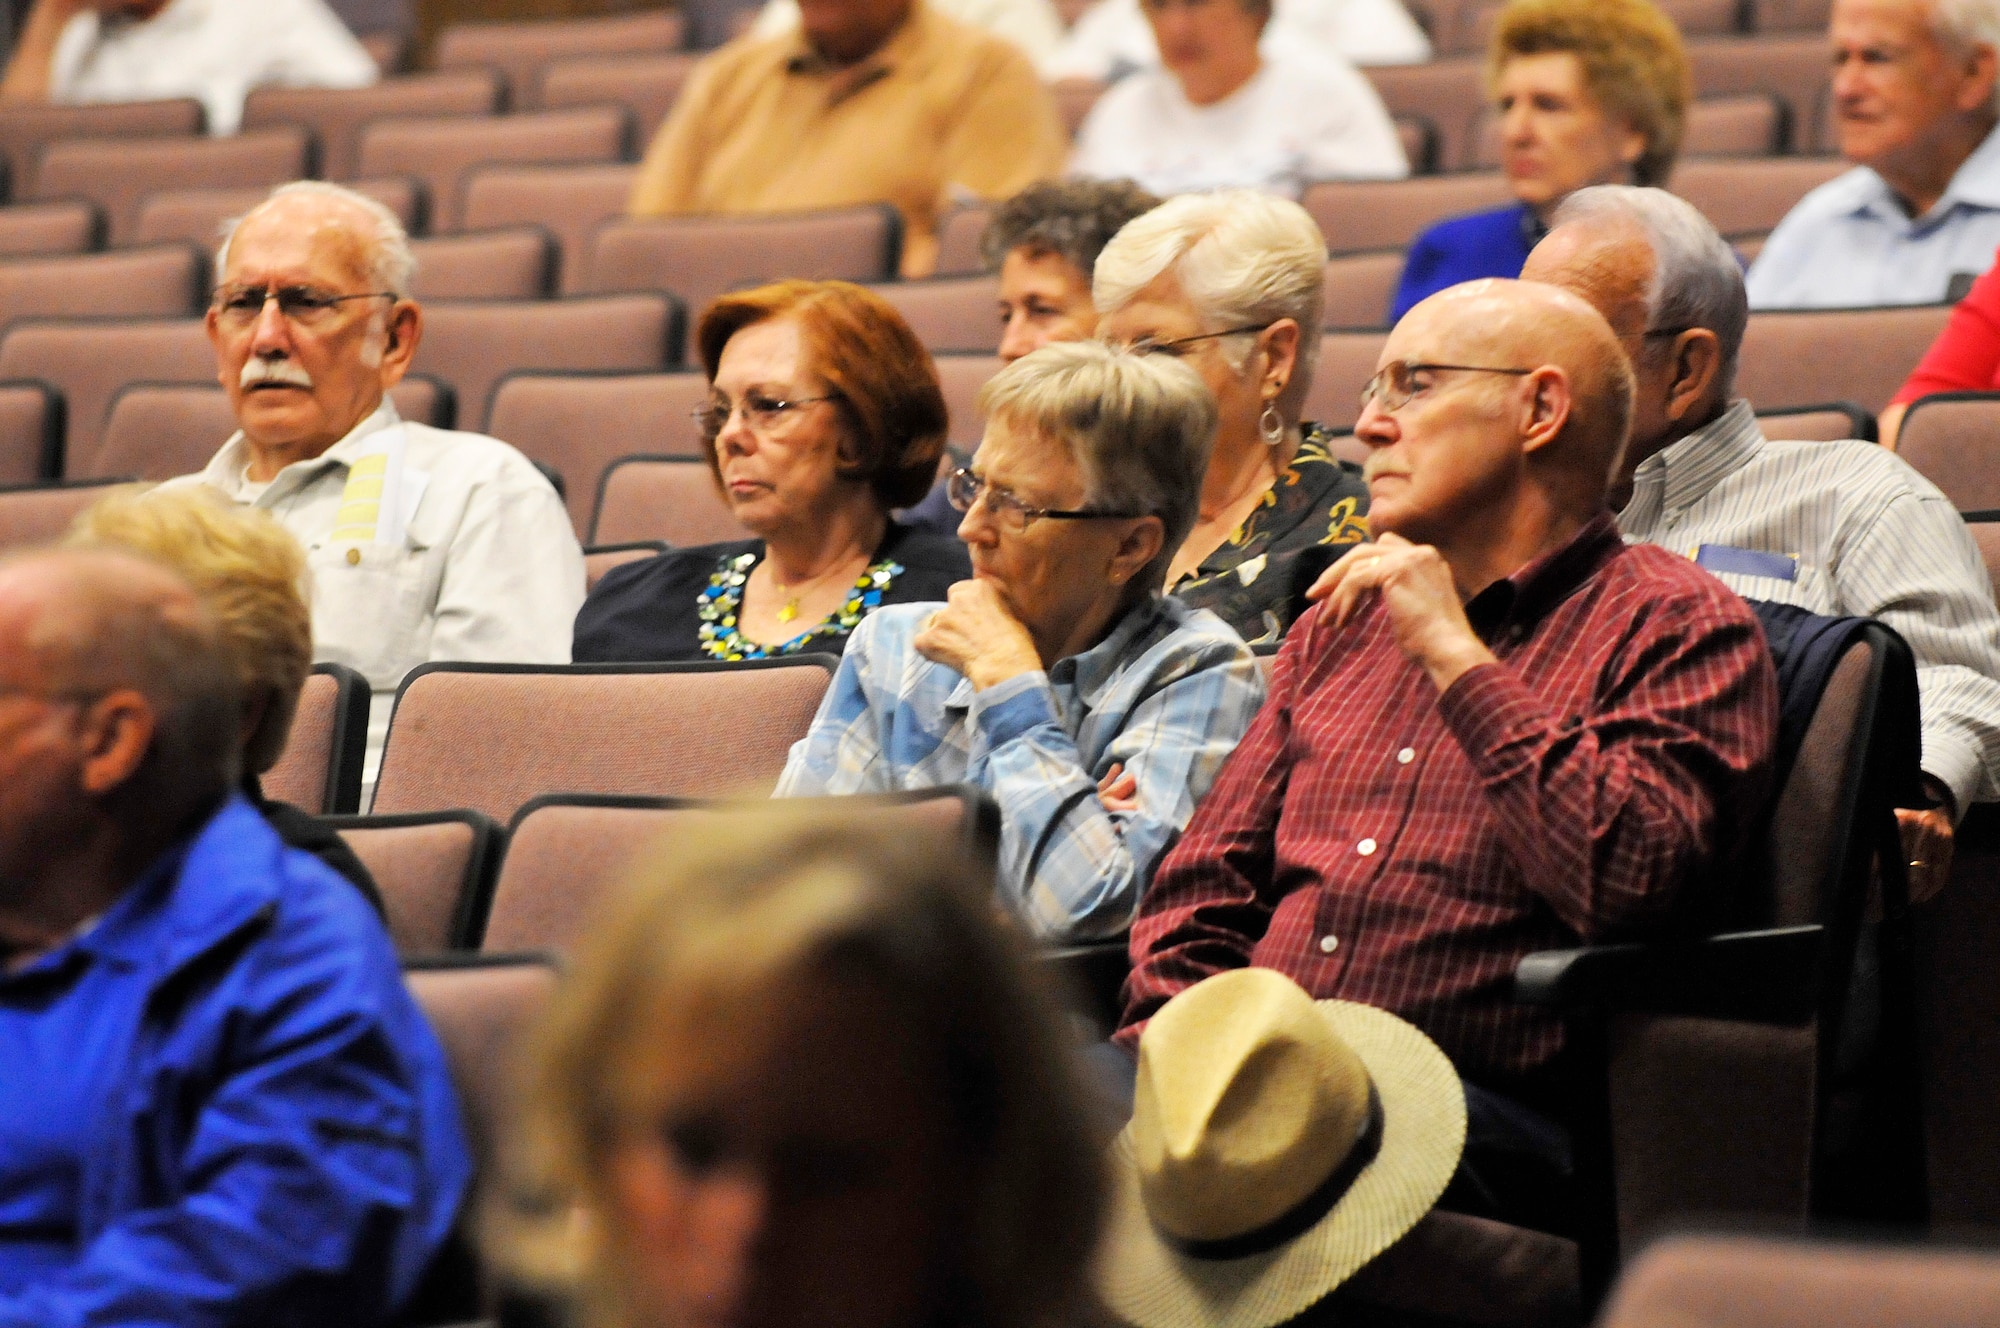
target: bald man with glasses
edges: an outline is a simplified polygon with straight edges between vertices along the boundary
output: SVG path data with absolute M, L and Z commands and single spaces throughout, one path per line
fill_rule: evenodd
M 1447 1206 L 1558 1231 L 1569 1221 L 1562 1020 L 1509 1000 L 1514 966 L 1531 951 L 1647 936 L 1697 912 L 1742 846 L 1764 801 L 1776 728 L 1776 684 L 1764 641 L 1749 608 L 1707 573 L 1659 548 L 1625 546 L 1605 501 L 1608 480 L 1629 432 L 1632 374 L 1605 320 L 1575 295 L 1533 283 L 1485 280 L 1453 288 L 1418 304 L 1390 334 L 1355 432 L 1367 446 L 1372 538 L 1327 570 L 1275 660 L 1269 700 L 1157 874 L 1134 924 L 1121 1044 L 1132 1047 L 1149 1017 L 1174 994 L 1218 971 L 1255 964 L 1282 970 L 1315 996 L 1373 1004 L 1415 1022 L 1450 1055 L 1468 1091 L 1468 1157 Z

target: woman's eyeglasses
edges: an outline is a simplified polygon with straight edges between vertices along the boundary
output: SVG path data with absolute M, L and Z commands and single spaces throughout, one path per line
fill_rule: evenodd
M 1037 519 L 1072 520 L 1132 518 L 1146 514 L 1098 509 L 1058 509 L 1034 506 L 1025 502 L 1009 490 L 988 483 L 968 468 L 958 468 L 953 471 L 947 481 L 947 497 L 954 509 L 962 513 L 970 511 L 983 497 L 989 513 L 996 522 L 1015 533 L 1021 533 Z
M 747 426 L 759 434 L 769 434 L 782 425 L 788 415 L 810 404 L 838 399 L 838 393 L 792 398 L 775 398 L 754 390 L 745 393 L 739 405 Z M 734 410 L 727 400 L 718 396 L 691 410 L 690 415 L 703 439 L 712 444 L 726 426 Z

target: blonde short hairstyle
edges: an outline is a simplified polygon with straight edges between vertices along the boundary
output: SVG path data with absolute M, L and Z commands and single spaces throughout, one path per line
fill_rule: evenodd
M 1128 223 L 1104 248 L 1094 270 L 1093 301 L 1101 316 L 1116 312 L 1164 274 L 1174 273 L 1206 332 L 1292 319 L 1300 328 L 1297 362 L 1282 399 L 1294 416 L 1310 385 L 1322 322 L 1327 241 L 1309 214 L 1296 203 L 1252 190 L 1240 189 L 1177 196 Z M 1224 337 L 1221 345 L 1239 374 L 1247 358 L 1249 340 Z
M 1160 590 L 1168 566 L 1194 522 L 1217 421 L 1215 398 L 1192 368 L 1168 356 L 1139 354 L 1092 341 L 1053 343 L 1006 366 L 979 391 L 980 413 L 1066 445 L 1082 474 L 1089 507 L 1158 517 L 1165 528 L 1161 554 L 1130 583 L 1136 592 Z
M 1486 70 L 1489 92 L 1512 58 L 1565 52 L 1578 58 L 1587 92 L 1608 115 L 1624 122 L 1645 139 L 1645 149 L 1633 168 L 1635 184 L 1664 185 L 1680 150 L 1693 85 L 1691 67 L 1680 33 L 1673 20 L 1649 0 L 1512 0 L 1500 12 L 1490 44 Z
M 646 855 L 587 936 L 528 1050 L 522 1123 L 504 1168 L 517 1203 L 498 1193 L 488 1211 L 488 1243 L 517 1283 L 573 1297 L 586 1328 L 622 1328 L 635 1318 L 624 1292 L 632 1256 L 612 1221 L 611 1164 L 626 1141 L 653 1131 L 671 1082 L 667 1048 L 689 1035 L 724 1040 L 760 1013 L 757 1003 L 801 976 L 859 980 L 885 992 L 912 1050 L 944 1086 L 935 1108 L 948 1116 L 966 1229 L 939 1243 L 957 1262 L 937 1283 L 956 1289 L 940 1325 L 1013 1328 L 1059 1322 L 1078 1306 L 1101 1215 L 1103 1175 L 1083 1082 L 1062 1016 L 1037 976 L 1024 944 L 999 923 L 990 868 L 943 835 L 912 834 L 910 824 L 805 802 L 759 800 L 675 836 Z
M 208 486 L 186 485 L 150 490 L 130 488 L 113 491 L 76 518 L 64 543 L 72 547 L 120 548 L 172 569 L 194 589 L 218 623 L 220 639 L 237 675 L 246 704 L 266 697 L 262 716 L 244 751 L 244 771 L 257 775 L 273 766 L 284 747 L 313 658 L 305 553 L 295 538 L 265 511 L 237 506 Z

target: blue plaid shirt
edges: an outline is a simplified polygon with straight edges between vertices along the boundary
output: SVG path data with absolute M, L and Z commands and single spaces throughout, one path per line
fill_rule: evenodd
M 871 793 L 966 783 L 988 790 L 1002 810 L 1000 880 L 1012 906 L 1039 937 L 1058 943 L 1117 935 L 1131 922 L 1141 890 L 1250 724 L 1264 697 L 1265 686 L 1250 649 L 1221 619 L 1169 597 L 1156 597 L 1130 611 L 1096 647 L 979 692 L 957 671 L 919 656 L 912 641 L 936 605 L 914 604 L 881 609 L 857 626 L 808 736 L 793 747 L 777 796 Z M 1109 812 L 1096 797 L 1097 784 L 1115 762 L 1138 780 L 1137 812 Z

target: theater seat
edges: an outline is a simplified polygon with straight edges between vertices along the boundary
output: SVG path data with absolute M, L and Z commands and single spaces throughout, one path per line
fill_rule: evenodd
M 1878 436 L 1876 420 L 1872 414 L 1852 402 L 1841 401 L 1824 404 L 1794 407 L 1759 413 L 1756 418 L 1759 427 L 1767 438 L 1780 440 L 1831 441 L 1853 439 L 1874 442 Z
M 659 540 L 677 548 L 751 537 L 751 532 L 737 520 L 719 491 L 713 474 L 704 458 L 643 455 L 623 457 L 604 470 L 591 527 L 591 545 L 626 543 L 637 540 Z
M 263 791 L 270 800 L 288 803 L 314 814 L 350 814 L 357 811 L 371 692 L 365 680 L 356 672 L 339 664 L 318 663 L 305 681 L 287 741 L 276 763 L 260 777 Z
M 246 129 L 291 124 L 308 128 L 319 142 L 321 175 L 332 180 L 351 180 L 358 173 L 360 140 L 365 127 L 374 120 L 492 115 L 498 110 L 502 95 L 500 74 L 488 69 L 465 68 L 387 79 L 368 87 L 349 89 L 273 87 L 254 88 L 244 101 L 243 124 Z
M 418 262 L 412 291 L 421 301 L 486 299 L 539 300 L 552 295 L 557 264 L 556 239 L 540 226 L 526 225 L 474 232 L 469 231 L 412 240 L 411 249 Z
M 390 935 L 401 955 L 414 956 L 468 949 L 476 941 L 501 854 L 502 832 L 492 820 L 476 812 L 462 809 L 400 816 L 341 816 L 327 818 L 368 870 L 382 893 Z
M 71 483 L 54 483 L 0 489 L 0 551 L 53 542 L 62 536 L 75 518 L 105 494 L 112 485 L 107 480 Z
M 1724 235 L 1770 232 L 1807 193 L 1852 167 L 1836 157 L 1789 157 L 1746 160 L 1684 159 L 1676 166 L 1670 182 L 1671 189 L 1694 205 Z
M 939 225 L 939 249 L 935 273 L 939 277 L 976 275 L 987 271 L 980 249 L 980 243 L 993 214 L 992 205 L 980 203 L 958 205 L 946 213 Z
M 138 249 L 0 261 L 0 328 L 21 319 L 43 317 L 184 317 L 195 313 L 205 302 L 208 261 L 198 249 L 185 243 L 167 243 Z
M 102 218 L 95 205 L 83 200 L 62 200 L 0 207 L 0 257 L 19 257 L 81 253 L 96 247 L 102 232 Z
M 2000 508 L 2000 392 L 1935 393 L 1918 399 L 1908 410 L 1897 439 L 1897 451 L 1902 458 L 1940 488 L 1960 511 L 1986 511 Z
M 587 536 L 605 471 L 622 457 L 638 454 L 703 457 L 706 449 L 690 415 L 709 395 L 707 380 L 701 373 L 548 373 L 526 371 L 507 374 L 495 388 L 487 431 L 564 476 L 568 508 L 579 538 Z
M 1890 400 L 1940 332 L 1952 308 L 1941 304 L 1870 309 L 1762 310 L 1751 312 L 1742 347 L 1736 392 L 1761 410 L 1848 399 L 1876 411 Z
M 653 140 L 701 58 L 697 53 L 672 52 L 668 53 L 583 56 L 554 62 L 541 69 L 531 99 L 535 108 L 550 110 L 609 103 L 623 106 L 632 114 L 637 143 L 642 149 Z
M 1303 420 L 1337 432 L 1351 430 L 1359 416 L 1359 393 L 1376 371 L 1376 363 L 1387 337 L 1386 331 L 1343 330 L 1325 333 L 1321 339 L 1315 372 L 1304 404 Z
M 1404 252 L 1398 249 L 1366 253 L 1338 254 L 1327 261 L 1323 281 L 1324 298 L 1323 325 L 1329 328 L 1371 328 L 1387 326 L 1389 306 L 1404 266 Z
M 457 395 L 459 428 L 484 432 L 492 390 L 504 375 L 520 370 L 659 371 L 677 360 L 684 321 L 680 307 L 667 296 L 654 293 L 535 301 L 438 302 L 426 306 L 423 338 L 413 368 L 447 382 Z M 4 364 L 4 344 L 0 344 L 0 364 Z
M 897 274 L 901 253 L 901 218 L 893 207 L 885 204 L 790 214 L 613 220 L 600 228 L 592 244 L 583 289 L 594 291 L 656 290 L 673 292 L 696 315 L 724 291 L 784 278 L 841 279 L 861 282 L 890 280 Z
M 1406 248 L 1424 228 L 1444 218 L 1511 203 L 1512 195 L 1499 172 L 1471 172 L 1393 181 L 1330 181 L 1308 184 L 1300 201 L 1321 229 L 1333 254 Z
M 437 234 L 462 229 L 465 178 L 474 167 L 496 163 L 576 164 L 619 161 L 627 155 L 631 139 L 630 116 L 622 107 L 596 107 L 495 117 L 419 118 L 375 121 L 362 128 L 356 170 L 362 176 L 410 175 L 423 181 L 431 202 L 430 229 Z
M 37 380 L 0 380 L 0 487 L 32 484 L 59 478 L 62 459 L 64 404 L 60 394 L 47 383 Z
M 2000 1257 L 1991 1248 L 1839 1243 L 1741 1235 L 1689 1235 L 1659 1242 L 1627 1271 L 1602 1320 L 1603 1328 L 1753 1328 L 1967 1328 L 1971 1325 L 2000 1323 Z
M 66 407 L 63 465 L 87 466 L 97 453 L 108 407 L 117 390 L 129 382 L 215 382 L 215 355 L 199 319 L 164 320 L 53 320 L 18 323 L 0 334 L 0 378 L 41 379 L 61 394 Z
M 996 354 L 959 355 L 937 355 L 934 362 L 949 415 L 949 440 L 952 446 L 967 454 L 975 450 L 983 434 L 983 423 L 976 406 L 978 390 L 1004 366 Z
M 567 296 L 583 289 L 591 242 L 599 226 L 622 215 L 636 176 L 637 167 L 624 163 L 602 163 L 576 166 L 490 165 L 477 167 L 466 176 L 462 226 L 469 231 L 524 224 L 541 225 L 557 237 L 561 257 L 557 289 Z
M 1001 331 L 998 313 L 999 284 L 997 276 L 979 275 L 884 283 L 871 288 L 898 310 L 922 344 L 934 354 L 992 352 L 997 346 Z
M 371 809 L 376 815 L 469 807 L 505 821 L 533 797 L 560 792 L 693 796 L 769 792 L 793 743 L 804 736 L 831 677 L 835 661 L 825 656 L 807 655 L 733 664 L 577 665 L 424 664 L 410 674 L 398 692 Z
M 246 131 L 227 138 L 134 138 L 74 139 L 52 142 L 42 153 L 25 197 L 34 200 L 81 198 L 96 204 L 106 216 L 108 242 L 117 245 L 129 243 L 135 235 L 141 202 L 149 194 L 168 189 L 203 187 L 267 187 L 308 175 L 310 163 L 310 135 L 296 125 Z
M 200 102 L 189 97 L 146 101 L 76 105 L 11 105 L 0 108 L 0 156 L 4 158 L 17 197 L 24 193 L 42 149 L 58 140 L 79 139 L 190 137 L 203 133 L 206 115 Z
M 584 552 L 587 591 L 594 590 L 599 581 L 610 571 L 627 563 L 644 560 L 666 552 L 669 546 L 661 541 L 637 541 L 628 543 L 585 547 Z
M 503 74 L 515 109 L 524 109 L 544 67 L 558 60 L 587 56 L 672 52 L 683 46 L 685 24 L 681 15 L 670 8 L 601 17 L 501 22 L 459 22 L 447 26 L 438 39 L 434 61 L 439 69 L 488 67 Z
M 181 241 L 195 243 L 211 259 L 219 248 L 223 224 L 250 211 L 269 196 L 268 187 L 256 186 L 244 188 L 215 188 L 165 189 L 142 198 L 132 239 L 135 244 Z M 385 205 L 411 234 L 420 232 L 426 203 L 421 183 L 405 176 L 348 182 L 348 187 Z
M 644 850 L 671 857 L 675 836 L 696 831 L 742 812 L 732 804 L 685 799 L 555 795 L 525 803 L 510 828 L 510 846 L 494 895 L 481 948 L 490 951 L 568 951 L 581 938 L 595 910 Z M 988 795 L 975 788 L 953 785 L 899 794 L 838 799 L 838 806 L 874 825 L 897 824 L 907 832 L 961 845 L 991 863 L 997 858 L 999 811 Z

